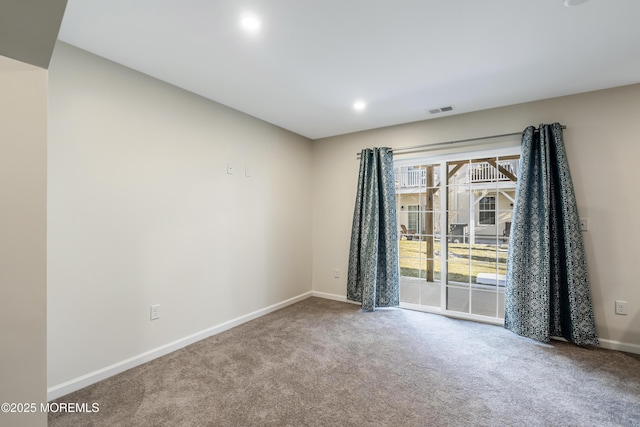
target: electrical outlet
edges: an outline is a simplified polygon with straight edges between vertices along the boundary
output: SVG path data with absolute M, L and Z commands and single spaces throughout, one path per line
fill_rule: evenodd
M 580 221 L 580 225 L 581 231 L 588 231 L 589 227 L 589 220 L 586 218 L 580 218 L 579 221 Z
M 160 314 L 159 309 L 160 311 L 160 305 L 158 304 L 154 305 L 151 305 L 150 310 L 150 320 L 156 320 L 160 318 Z
M 232 175 L 234 174 L 234 167 L 232 163 L 227 163 L 227 174 Z
M 615 301 L 615 313 L 618 315 L 627 315 L 628 313 L 628 309 L 627 302 L 625 301 Z
M 337 269 L 334 269 L 334 275 L 333 277 L 337 279 L 338 278 L 340 278 L 340 273 L 339 269 L 335 268 Z

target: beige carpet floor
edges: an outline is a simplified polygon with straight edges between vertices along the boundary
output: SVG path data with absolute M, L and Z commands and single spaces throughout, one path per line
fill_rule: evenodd
M 59 399 L 58 402 L 99 403 L 99 413 L 59 413 L 49 415 L 49 426 L 438 426 L 640 426 L 640 356 L 611 350 L 581 348 L 562 342 L 543 344 L 519 337 L 500 327 L 400 309 L 385 309 L 363 314 L 356 305 L 315 298 L 311 298 L 192 345 Z

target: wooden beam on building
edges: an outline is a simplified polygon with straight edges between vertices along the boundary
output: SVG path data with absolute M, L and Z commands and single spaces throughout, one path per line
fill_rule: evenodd
M 488 163 L 512 181 L 517 182 L 517 177 L 501 165 L 497 164 L 497 162 L 493 159 L 486 159 L 487 164 Z
M 428 165 L 426 168 L 426 190 L 425 217 L 426 251 L 426 280 L 430 282 L 434 282 L 434 211 L 434 199 L 435 189 L 433 188 L 434 184 L 434 166 Z
M 449 162 L 448 165 L 452 165 L 456 164 L 454 168 L 448 172 L 447 181 L 448 182 L 452 177 L 456 173 L 465 165 L 469 162 L 465 161 L 463 162 Z

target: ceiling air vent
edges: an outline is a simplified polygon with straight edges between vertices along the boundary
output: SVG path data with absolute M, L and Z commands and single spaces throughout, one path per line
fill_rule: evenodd
M 443 107 L 432 109 L 430 109 L 427 111 L 431 114 L 436 114 L 444 112 L 448 112 L 453 110 L 452 106 L 445 106 L 447 107 Z

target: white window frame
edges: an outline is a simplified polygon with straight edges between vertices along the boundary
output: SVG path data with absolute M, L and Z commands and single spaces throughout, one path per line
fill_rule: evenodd
M 496 226 L 496 217 L 497 207 L 496 209 L 497 201 L 497 195 L 492 193 L 493 194 L 483 196 L 478 202 L 478 211 L 477 226 L 485 226 L 487 225 L 492 226 Z M 482 206 L 483 200 L 489 198 L 493 199 L 493 209 L 483 209 Z M 493 215 L 488 217 L 492 218 L 492 222 L 487 223 L 482 221 L 482 213 L 492 213 Z
M 500 157 L 514 155 L 521 155 L 520 141 L 513 140 L 500 148 L 479 148 L 472 151 L 449 150 L 448 152 L 434 152 L 429 155 L 423 155 L 402 156 L 394 160 L 394 167 L 406 167 L 418 164 L 440 164 L 440 177 L 447 177 L 447 161 L 462 161 L 488 157 Z M 404 302 L 400 302 L 401 308 L 444 315 L 448 317 L 457 318 L 504 326 L 504 320 L 499 318 L 455 311 L 447 309 L 446 288 L 448 273 L 446 257 L 442 256 L 440 260 L 440 307 L 429 306 Z M 440 214 L 440 230 L 446 230 L 447 224 L 447 214 Z M 447 238 L 441 238 L 441 253 L 447 253 Z M 445 178 L 439 182 L 441 194 L 445 194 L 447 182 Z M 446 209 L 446 203 L 442 203 L 444 209 Z

